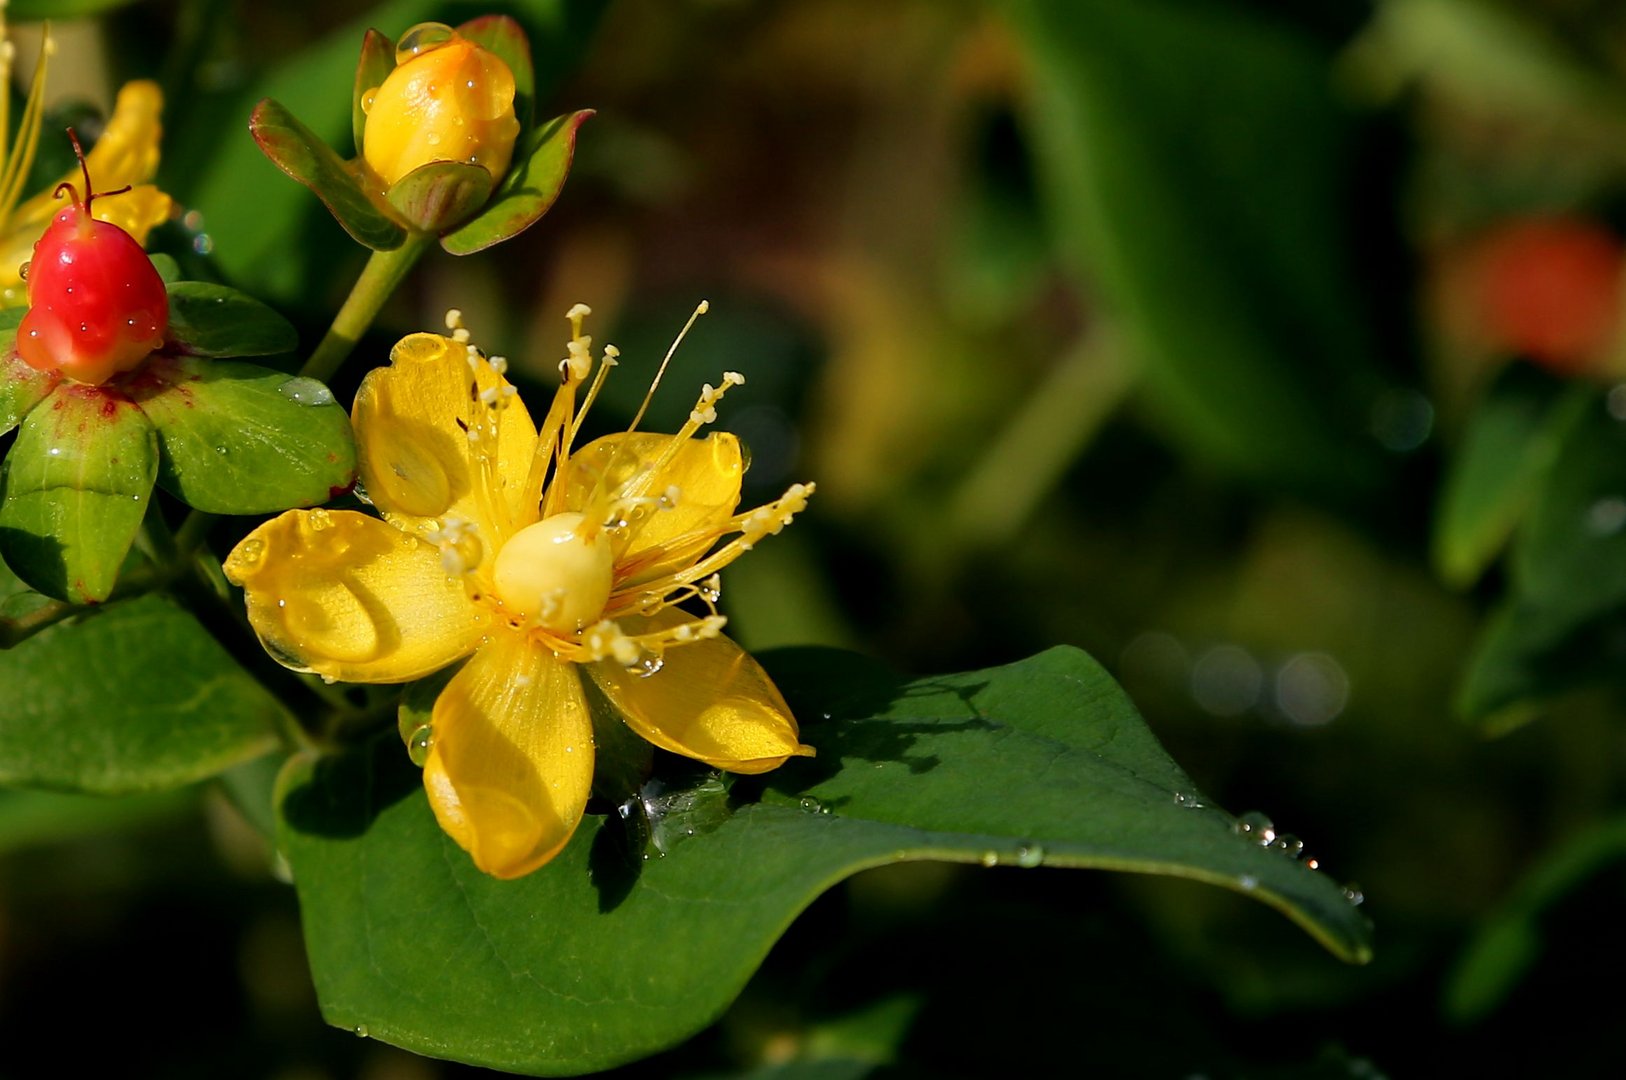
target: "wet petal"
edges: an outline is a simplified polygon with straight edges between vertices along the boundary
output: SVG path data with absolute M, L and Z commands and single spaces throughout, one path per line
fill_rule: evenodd
M 669 463 L 640 487 L 649 496 L 658 497 L 670 488 L 677 488 L 677 504 L 670 509 L 640 508 L 648 516 L 632 530 L 630 542 L 617 556 L 617 583 L 652 579 L 687 567 L 709 550 L 738 507 L 744 464 L 739 439 L 730 433 L 716 433 L 704 438 L 684 440 Z M 672 443 L 673 436 L 639 432 L 608 435 L 585 445 L 572 456 L 565 501 L 568 508 L 581 511 L 597 491 L 611 499 L 651 468 Z
M 536 429 L 518 396 L 508 396 L 506 406 L 497 411 L 477 400 L 479 393 L 494 389 L 500 394 L 504 381 L 485 363 L 480 364 L 478 378 L 471 368 L 466 346 L 438 334 L 413 334 L 401 340 L 391 352 L 391 365 L 369 372 L 358 391 L 353 408 L 361 476 L 369 497 L 386 516 L 403 528 L 414 529 L 449 512 L 479 524 L 483 539 L 492 545 L 535 517 L 535 508 L 525 507 L 525 480 L 536 445 Z M 499 423 L 493 486 L 483 497 L 480 465 L 466 432 L 479 418 L 495 414 Z
M 468 598 L 462 581 L 448 576 L 434 547 L 378 519 L 355 512 L 316 510 L 292 510 L 262 525 L 236 546 L 225 563 L 226 576 L 245 589 L 249 620 L 268 652 L 287 667 L 354 682 L 402 682 L 425 676 L 468 654 L 478 642 L 488 617 Z
M 87 165 L 97 191 L 113 191 L 121 187 L 146 184 L 156 172 L 160 157 L 161 118 L 163 95 L 157 83 L 149 80 L 137 80 L 125 84 L 118 93 L 114 110 L 97 142 L 87 155 Z M 7 228 L 36 224 L 42 232 L 50 215 L 64 204 L 53 195 L 57 184 L 53 183 L 17 208 Z M 108 220 L 118 220 L 102 213 L 103 209 L 114 212 L 113 203 L 134 196 L 118 195 L 93 203 L 94 216 Z M 77 167 L 59 177 L 59 182 L 72 183 L 76 189 L 83 186 L 81 171 Z M 166 214 L 169 200 L 164 196 Z
M 604 693 L 637 734 L 659 747 L 737 773 L 762 773 L 778 767 L 790 756 L 812 756 L 814 750 L 799 743 L 797 724 L 776 687 L 757 662 L 726 636 L 668 647 L 660 671 L 645 677 L 609 659 L 586 668 Z M 688 616 L 673 608 L 651 618 L 622 620 L 622 628 L 631 635 L 686 622 Z
M 515 878 L 538 868 L 566 845 L 581 819 L 591 786 L 594 756 L 590 715 L 575 666 L 558 660 L 517 633 L 499 632 L 471 658 L 441 693 L 432 712 L 432 746 L 424 768 L 424 784 L 439 825 L 468 852 L 480 870 L 500 878 Z

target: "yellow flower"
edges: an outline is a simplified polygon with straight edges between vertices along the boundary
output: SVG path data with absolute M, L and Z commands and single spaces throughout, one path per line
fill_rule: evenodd
M 744 464 L 739 440 L 726 432 L 694 437 L 716 417 L 715 404 L 742 377 L 727 372 L 719 389 L 705 386 L 686 424 L 673 436 L 629 430 L 573 448 L 582 421 L 615 361 L 614 347 L 605 347 L 596 372 L 578 304 L 559 387 L 539 431 L 504 375 L 506 361 L 479 353 L 452 312 L 453 337 L 415 333 L 396 344 L 389 365 L 366 375 L 353 409 L 364 492 L 385 520 L 352 511 L 290 511 L 256 529 L 227 557 L 226 574 L 246 590 L 249 619 L 268 652 L 286 666 L 337 681 L 398 682 L 420 678 L 468 656 L 434 704 L 423 782 L 440 825 L 491 875 L 514 878 L 540 867 L 566 844 L 583 814 L 593 775 L 593 728 L 580 674 L 585 673 L 629 727 L 657 746 L 739 773 L 760 773 L 813 750 L 800 744 L 791 711 L 760 666 L 720 632 L 717 572 L 768 534 L 778 533 L 804 505 L 813 485 L 796 485 L 765 507 L 737 513 Z M 673 605 L 695 600 L 709 612 L 697 617 Z
M 144 80 L 127 83 L 119 91 L 112 116 L 87 158 L 87 166 L 99 192 L 111 192 L 128 185 L 133 189 L 116 197 L 95 200 L 93 217 L 116 224 L 143 245 L 150 230 L 170 216 L 171 198 L 149 183 L 158 166 L 162 93 L 156 83 Z M 40 138 L 47 62 L 55 47 L 47 31 L 13 146 L 8 153 L 0 142 L 0 305 L 15 306 L 25 302 L 22 267 L 61 202 L 55 196 L 56 182 L 19 204 Z M 4 7 L 0 4 L 0 133 L 9 121 L 13 45 L 5 39 Z M 61 182 L 79 182 L 78 166 L 61 177 Z
M 362 150 L 367 165 L 387 189 L 422 165 L 443 161 L 466 162 L 481 166 L 498 182 L 506 172 L 520 128 L 514 105 L 516 86 L 512 71 L 500 57 L 440 24 L 424 24 L 403 36 L 397 55 L 405 57 L 377 88 L 363 97 L 367 117 Z

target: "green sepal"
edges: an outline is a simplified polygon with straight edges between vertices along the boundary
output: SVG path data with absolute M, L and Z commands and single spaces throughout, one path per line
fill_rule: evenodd
M 257 356 L 293 352 L 298 346 L 298 335 L 294 327 L 276 311 L 255 298 L 226 286 L 194 281 L 184 281 L 167 284 L 170 314 L 167 338 L 181 352 L 195 356 L 218 357 Z
M 108 597 L 145 514 L 157 472 L 158 454 L 156 432 L 140 408 L 114 389 L 64 382 L 25 417 L 0 479 L 0 554 L 20 579 L 40 593 L 70 602 L 100 602 Z
M 60 375 L 54 372 L 42 372 L 27 364 L 13 349 L 0 362 L 0 435 L 8 432 L 18 425 L 29 412 L 55 388 L 60 381 Z M 27 309 L 12 309 L 21 312 Z
M 1279 908 L 1342 958 L 1364 961 L 1370 954 L 1370 926 L 1332 877 L 1237 832 L 1233 818 L 1201 798 L 1102 668 L 1076 649 L 1057 649 L 1008 667 L 904 683 L 862 658 L 820 649 L 778 655 L 768 666 L 819 755 L 728 784 L 708 771 L 663 765 L 661 791 L 650 785 L 628 813 L 590 813 L 562 852 L 540 870 L 510 882 L 485 876 L 437 825 L 420 776 L 392 735 L 338 756 L 293 758 L 278 781 L 278 839 L 297 886 L 318 1000 L 328 1022 L 415 1050 L 507 1071 L 566 1076 L 608 1068 L 675 1044 L 716 1020 L 793 918 L 827 887 L 861 870 L 907 860 L 1101 869 L 1170 875 L 1225 886 Z
M 347 415 L 326 386 L 314 380 L 242 362 L 155 358 L 131 391 L 155 426 L 162 455 L 157 482 L 191 506 L 209 513 L 242 515 L 274 512 L 324 503 L 351 486 L 355 475 L 355 445 Z
M 492 192 L 493 178 L 484 167 L 466 162 L 441 161 L 428 163 L 413 170 L 389 188 L 386 199 L 408 225 L 420 232 L 437 233 L 457 225 L 486 203 Z
M 523 135 L 508 172 L 483 211 L 466 223 L 441 237 L 441 246 L 454 256 L 471 254 L 509 239 L 530 227 L 550 208 L 559 195 L 569 172 L 574 153 L 577 130 L 586 119 L 593 115 L 593 110 L 583 110 L 557 117 Z
M 279 168 L 314 192 L 356 242 L 375 250 L 394 250 L 406 240 L 406 230 L 386 215 L 368 196 L 354 170 L 283 106 L 269 98 L 261 101 L 250 116 L 250 131 L 264 154 Z
M 367 29 L 358 60 L 353 91 L 352 112 L 352 126 L 356 157 L 362 157 L 367 113 L 363 106 L 366 95 L 379 87 L 395 67 L 395 47 L 390 38 L 375 29 Z
M 485 15 L 459 25 L 456 30 L 464 38 L 488 50 L 502 59 L 511 71 L 515 85 L 514 105 L 516 117 L 523 131 L 530 120 L 535 100 L 535 81 L 533 60 L 528 37 L 518 22 L 508 15 Z

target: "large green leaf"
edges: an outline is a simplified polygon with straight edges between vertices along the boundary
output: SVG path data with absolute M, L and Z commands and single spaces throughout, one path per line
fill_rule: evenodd
M 1533 704 L 1584 684 L 1619 678 L 1626 660 L 1626 424 L 1614 418 L 1598 391 L 1583 391 L 1545 478 L 1513 541 L 1509 595 L 1477 644 L 1459 695 L 1459 708 L 1466 716 L 1494 728 L 1505 728 L 1529 716 Z
M 813 651 L 780 655 L 773 669 L 819 757 L 795 760 L 766 777 L 651 794 L 627 814 L 588 819 L 564 852 L 540 871 L 511 883 L 485 877 L 437 827 L 404 749 L 393 735 L 352 756 L 295 760 L 283 779 L 279 839 L 298 885 L 314 978 L 327 1020 L 418 1051 L 515 1071 L 554 1074 L 587 1072 L 652 1053 L 701 1029 L 725 1008 L 790 921 L 824 889 L 861 869 L 920 858 L 1019 867 L 1085 867 L 1189 877 L 1234 889 L 1278 907 L 1344 959 L 1366 959 L 1370 927 L 1333 880 L 1236 832 L 1231 816 L 1209 805 L 1157 743 L 1125 696 L 1098 665 L 1077 650 L 1058 649 L 1010 667 L 904 683 L 847 654 Z M 651 809 L 660 845 L 647 852 L 625 822 L 642 822 Z
M 577 129 L 593 113 L 590 109 L 553 118 L 530 132 L 516 148 L 513 162 L 491 201 L 480 214 L 441 238 L 442 247 L 454 255 L 465 255 L 474 253 L 513 237 L 531 226 L 551 207 L 561 191 L 573 160 Z
M 194 281 L 168 283 L 167 291 L 170 308 L 167 337 L 189 355 L 217 357 L 263 356 L 294 351 L 298 346 L 298 333 L 291 324 L 273 309 L 253 297 L 225 286 Z
M 6 15 L 11 18 L 20 21 L 81 18 L 99 14 L 130 4 L 135 0 L 10 0 Z
M 1434 561 L 1442 576 L 1453 585 L 1467 586 L 1479 577 L 1505 546 L 1552 464 L 1564 436 L 1590 397 L 1583 388 L 1566 386 L 1530 365 L 1513 365 L 1491 387 L 1475 411 L 1443 486 L 1433 542 Z
M 355 476 L 355 446 L 347 414 L 323 383 L 247 363 L 184 358 L 155 362 L 133 393 L 156 428 L 162 459 L 157 481 L 194 508 L 218 514 L 257 514 L 324 503 L 350 486 Z
M 1102 290 L 1145 372 L 1146 389 L 1171 434 L 1204 460 L 1254 478 L 1329 495 L 1373 489 L 1384 468 L 1371 426 L 1384 391 L 1376 360 L 1379 353 L 1353 252 L 1352 209 L 1365 194 L 1355 183 L 1356 124 L 1331 87 L 1331 50 L 1238 6 L 1165 0 L 1082 0 L 1066 4 L 1021 0 L 1011 7 L 1034 74 L 1031 122 L 1061 247 Z M 1418 438 L 1408 429 L 1398 449 Z
M 200 780 L 270 750 L 277 740 L 278 703 L 237 665 L 197 621 L 166 598 L 151 595 L 111 604 L 105 609 L 50 628 L 0 654 L 0 691 L 6 704 L 0 711 L 0 783 L 58 788 L 107 794 L 174 788 Z
M 145 513 L 157 471 L 158 457 L 154 428 L 137 406 L 117 391 L 65 382 L 28 414 L 5 461 L 0 494 L 0 552 L 18 577 L 45 595 L 76 602 L 99 602 L 109 595 Z

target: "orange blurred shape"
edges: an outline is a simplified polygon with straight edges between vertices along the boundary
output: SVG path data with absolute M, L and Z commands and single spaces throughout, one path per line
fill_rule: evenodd
M 1579 373 L 1597 365 L 1614 340 L 1619 319 L 1623 257 L 1621 242 L 1609 229 L 1586 219 L 1557 217 L 1519 220 L 1500 226 L 1483 239 L 1481 250 L 1481 299 L 1487 329 L 1497 343 L 1561 373 Z

